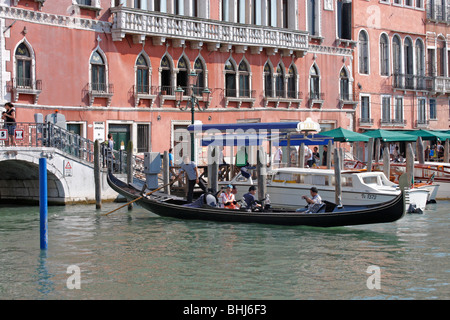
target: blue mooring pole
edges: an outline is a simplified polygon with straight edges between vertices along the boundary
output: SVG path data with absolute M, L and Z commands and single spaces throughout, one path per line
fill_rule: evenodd
M 47 179 L 47 158 L 39 158 L 39 193 L 40 215 L 40 246 L 41 250 L 46 250 L 48 247 L 48 202 Z

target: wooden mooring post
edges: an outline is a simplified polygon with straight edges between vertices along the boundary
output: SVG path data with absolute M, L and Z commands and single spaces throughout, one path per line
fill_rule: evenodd
M 220 151 L 219 146 L 209 146 L 208 149 L 208 187 L 212 189 L 213 193 L 214 194 L 215 194 L 219 191 L 218 188 L 218 176 L 220 160 L 219 158 L 220 154 Z
M 134 173 L 133 168 L 134 162 L 133 164 L 134 159 L 133 154 L 133 143 L 131 140 L 128 142 L 127 149 L 127 182 L 128 184 L 132 184 L 133 183 L 133 179 Z M 128 205 L 128 210 L 132 210 L 133 206 L 133 202 Z
M 385 147 L 383 151 L 383 171 L 388 180 L 390 180 L 390 157 L 389 148 L 387 147 Z
M 258 198 L 259 200 L 263 200 L 266 196 L 267 190 L 267 173 L 266 154 L 264 151 L 263 147 L 258 147 L 257 152 L 257 176 L 258 186 L 257 190 L 258 194 Z
M 101 172 L 100 149 L 100 144 L 99 140 L 95 140 L 94 145 L 94 173 L 95 193 L 96 209 L 101 209 L 102 205 L 101 192 Z
M 338 148 L 334 154 L 334 162 L 335 182 L 335 202 L 338 206 L 342 206 L 342 197 L 341 176 L 341 155 L 339 151 L 339 149 Z
M 164 193 L 169 194 L 170 194 L 170 187 L 169 183 L 170 177 L 170 162 L 169 155 L 168 151 L 164 151 L 163 158 L 163 164 L 162 168 L 163 172 L 163 177 Z

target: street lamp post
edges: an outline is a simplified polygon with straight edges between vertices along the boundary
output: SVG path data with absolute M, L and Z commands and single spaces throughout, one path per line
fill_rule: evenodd
M 190 106 L 191 114 L 191 124 L 194 124 L 195 118 L 195 106 L 201 111 L 205 111 L 208 107 L 209 103 L 209 98 L 211 93 L 209 89 L 205 88 L 202 92 L 202 98 L 204 105 L 201 104 L 200 101 L 195 94 L 194 90 L 197 80 L 198 75 L 195 71 L 191 71 L 189 75 L 189 88 L 191 92 L 190 97 L 185 105 L 182 104 L 184 90 L 179 86 L 175 91 L 175 95 L 177 106 L 183 111 L 187 110 Z M 195 157 L 194 152 L 194 132 L 191 132 L 190 136 L 191 140 L 191 159 L 193 162 Z

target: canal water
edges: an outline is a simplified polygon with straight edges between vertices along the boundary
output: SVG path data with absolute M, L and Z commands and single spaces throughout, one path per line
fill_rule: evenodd
M 108 216 L 101 215 L 119 207 L 117 203 L 105 203 L 100 211 L 93 205 L 70 205 L 62 207 L 49 207 L 49 246 L 47 251 L 39 250 L 39 207 L 0 206 L 0 299 L 31 299 L 35 300 L 60 299 L 157 299 L 179 300 L 280 299 L 286 300 L 307 299 L 420 299 L 442 300 L 450 298 L 450 244 L 448 234 L 450 227 L 450 201 L 428 205 L 424 214 L 409 214 L 396 223 L 333 228 L 290 227 L 193 221 L 184 221 L 159 217 L 137 206 L 130 212 L 125 208 Z

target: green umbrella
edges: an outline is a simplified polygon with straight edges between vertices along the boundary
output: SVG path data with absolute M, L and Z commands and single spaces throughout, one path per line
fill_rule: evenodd
M 368 142 L 369 138 L 362 134 L 339 127 L 335 129 L 323 132 L 320 132 L 320 135 L 331 137 L 336 141 L 341 142 L 357 142 L 359 141 Z
M 397 131 L 378 129 L 377 130 L 373 130 L 365 132 L 364 135 L 365 135 L 370 138 L 379 138 L 381 141 L 386 142 L 393 142 L 408 141 L 412 142 L 417 140 L 417 137 L 410 135 Z
M 445 141 L 446 139 L 450 139 L 450 134 L 443 132 L 435 131 L 420 129 L 421 130 L 416 130 L 407 132 L 407 134 L 411 135 L 416 137 L 416 140 L 419 136 L 422 137 L 422 140 L 433 140 L 438 139 L 442 141 Z

